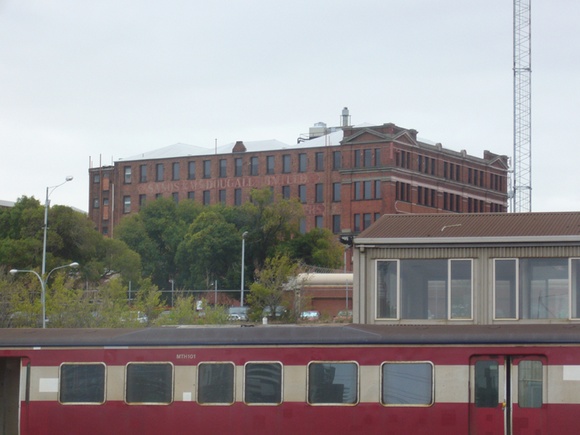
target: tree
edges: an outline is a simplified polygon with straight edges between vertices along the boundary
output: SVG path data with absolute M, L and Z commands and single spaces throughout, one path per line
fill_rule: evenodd
M 303 214 L 302 206 L 297 199 L 286 200 L 275 196 L 269 188 L 254 190 L 250 193 L 250 201 L 241 206 L 241 212 L 245 219 L 242 228 L 248 231 L 247 243 L 248 259 L 253 262 L 255 269 L 262 269 L 267 258 L 275 254 L 277 245 L 282 242 L 289 240 L 295 235 L 299 233 L 299 224 Z
M 285 298 L 284 292 L 290 278 L 298 273 L 298 265 L 292 261 L 289 257 L 282 255 L 277 255 L 266 259 L 264 267 L 256 272 L 256 280 L 250 287 L 250 291 L 247 298 L 247 302 L 251 306 L 254 319 L 261 317 L 264 308 L 268 308 L 271 316 L 275 315 L 277 306 L 281 306 Z
M 200 214 L 190 226 L 183 240 L 179 246 L 175 262 L 180 266 L 180 282 L 195 288 L 208 288 L 216 279 L 220 281 L 222 287 L 231 286 L 237 282 L 228 282 L 232 268 L 236 270 L 235 277 L 239 279 L 239 254 L 238 245 L 241 249 L 241 237 L 235 225 L 228 223 L 222 215 L 215 211 L 209 210 Z
M 342 264 L 343 260 L 342 255 L 344 250 L 330 230 L 321 228 L 315 228 L 306 233 L 298 235 L 280 246 L 280 251 L 292 258 L 303 262 L 311 266 L 316 266 L 333 269 L 338 269 Z
M 134 306 L 139 312 L 143 313 L 146 319 L 146 325 L 149 327 L 163 310 L 163 303 L 160 292 L 157 286 L 153 285 L 150 279 L 145 279 L 140 283 L 140 287 L 136 296 L 136 302 Z

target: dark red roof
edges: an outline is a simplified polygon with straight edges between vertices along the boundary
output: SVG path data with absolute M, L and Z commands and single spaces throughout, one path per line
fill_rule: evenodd
M 424 239 L 509 238 L 530 238 L 555 237 L 580 236 L 580 212 L 543 212 L 541 213 L 480 213 L 466 214 L 456 213 L 434 214 L 411 214 L 407 215 L 399 214 L 384 215 L 370 227 L 357 236 L 355 242 L 365 238 L 365 243 L 372 239 Z

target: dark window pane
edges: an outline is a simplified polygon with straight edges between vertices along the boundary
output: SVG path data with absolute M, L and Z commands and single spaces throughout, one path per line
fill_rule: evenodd
M 63 364 L 60 369 L 60 402 L 65 403 L 103 403 L 105 399 L 104 391 L 105 387 L 105 366 L 102 364 Z
M 477 361 L 475 365 L 475 406 L 481 408 L 494 408 L 498 406 L 498 363 L 495 361 Z
M 431 405 L 433 402 L 433 366 L 429 363 L 385 363 L 382 368 L 382 403 L 386 405 Z
M 127 367 L 126 401 L 129 403 L 169 403 L 172 401 L 173 371 L 172 365 L 167 363 L 156 364 L 152 364 L 129 363 Z
M 357 390 L 358 380 L 358 369 L 356 363 L 311 363 L 308 367 L 308 402 L 311 404 L 353 404 L 357 402 L 358 398 Z
M 200 364 L 198 367 L 198 403 L 214 403 L 229 404 L 233 403 L 234 398 L 233 394 L 234 390 L 234 365 L 230 363 L 218 363 L 214 364 Z
M 248 363 L 245 368 L 245 395 L 244 399 L 246 403 L 281 403 L 282 369 L 281 364 L 277 363 Z

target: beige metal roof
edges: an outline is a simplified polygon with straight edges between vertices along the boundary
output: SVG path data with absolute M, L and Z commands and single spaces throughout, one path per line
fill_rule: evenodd
M 519 213 L 443 214 L 422 214 L 404 215 L 400 214 L 384 215 L 354 240 L 356 244 L 377 242 L 381 239 L 389 239 L 389 243 L 405 241 L 409 243 L 416 243 L 420 241 L 440 241 L 444 243 L 448 242 L 496 240 L 500 239 L 523 240 L 580 240 L 580 212 L 547 212 L 543 213 Z

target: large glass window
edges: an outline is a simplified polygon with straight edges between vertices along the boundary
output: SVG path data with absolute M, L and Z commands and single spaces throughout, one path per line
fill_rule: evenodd
M 580 318 L 580 259 L 575 258 L 570 260 L 571 264 L 570 271 L 571 269 L 571 296 L 572 318 Z
M 231 363 L 203 363 L 198 365 L 198 402 L 204 404 L 232 404 L 234 400 L 234 365 Z
M 569 258 L 523 258 L 521 259 L 496 259 L 494 263 L 494 290 L 495 318 L 547 319 L 562 318 L 569 318 Z
M 415 362 L 411 363 L 387 363 L 383 364 L 381 373 L 382 381 L 382 392 L 381 398 L 383 405 L 395 405 L 399 406 L 412 405 L 422 405 L 427 406 L 433 404 L 433 365 L 428 362 Z
M 436 259 L 417 260 L 413 259 L 403 260 L 378 260 L 377 265 L 377 318 L 430 319 L 472 319 L 472 260 Z
M 355 404 L 358 400 L 358 367 L 356 363 L 352 362 L 313 362 L 308 365 L 308 404 Z
M 126 368 L 126 403 L 171 403 L 173 394 L 173 366 L 169 363 L 129 363 Z
M 282 402 L 282 365 L 279 363 L 273 363 L 262 362 L 258 363 L 246 363 L 245 368 L 244 402 L 254 404 L 278 404 Z
M 60 366 L 60 377 L 59 400 L 61 403 L 90 404 L 96 404 L 105 402 L 105 365 L 100 363 L 81 363 L 69 364 L 67 363 Z

